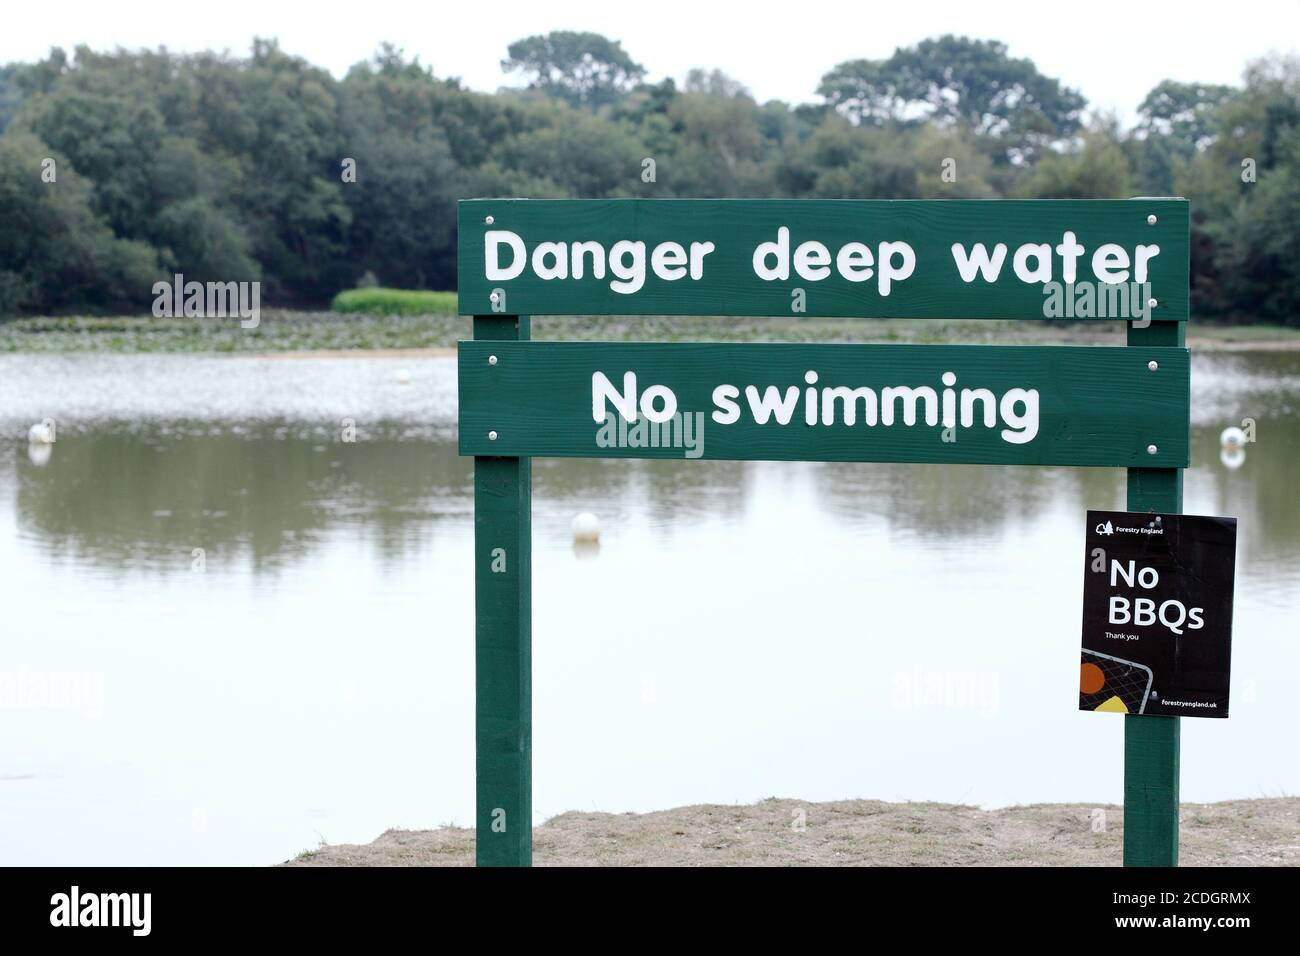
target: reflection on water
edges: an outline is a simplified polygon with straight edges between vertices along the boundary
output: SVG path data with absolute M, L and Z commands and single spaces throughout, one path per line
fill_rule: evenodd
M 56 442 L 58 461 L 39 471 L 19 463 L 16 502 L 20 528 L 52 554 L 121 571 L 147 566 L 163 570 L 189 567 L 191 546 L 205 548 L 209 560 L 248 558 L 253 573 L 280 566 L 324 545 L 331 527 L 362 522 L 386 561 L 404 560 L 416 545 L 412 539 L 445 517 L 464 518 L 472 513 L 472 466 L 456 456 L 454 444 L 393 440 L 380 431 L 364 441 L 347 443 L 321 425 L 293 435 L 285 427 L 248 425 L 224 429 L 182 423 L 158 427 L 100 428 Z
M 454 452 L 454 362 L 411 359 L 411 385 L 398 383 L 393 362 L 54 357 L 1 362 L 0 561 L 7 587 L 0 707 L 0 861 L 11 863 L 267 863 L 318 843 L 369 840 L 384 828 L 473 820 L 472 465 Z M 643 810 L 703 801 L 748 801 L 775 794 L 820 800 L 856 796 L 1000 803 L 1120 799 L 1121 721 L 1074 711 L 1084 509 L 1124 506 L 1120 470 L 965 466 L 538 460 L 534 467 L 535 804 L 540 818 L 566 809 Z M 1300 775 L 1290 738 L 1288 672 L 1298 666 L 1296 598 L 1300 592 L 1300 355 L 1252 352 L 1196 358 L 1192 468 L 1186 475 L 1186 510 L 1240 518 L 1233 718 L 1184 722 L 1183 789 L 1189 801 L 1297 791 Z M 1219 462 L 1219 432 L 1249 416 L 1259 436 L 1236 471 Z M 60 426 L 49 462 L 40 467 L 27 456 L 26 427 L 48 416 Z M 568 523 L 581 510 L 599 514 L 604 532 L 598 552 L 575 552 Z M 359 441 L 340 440 L 342 419 L 355 420 Z

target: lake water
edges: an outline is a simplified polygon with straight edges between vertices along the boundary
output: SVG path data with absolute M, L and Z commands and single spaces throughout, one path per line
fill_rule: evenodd
M 0 355 L 0 570 L 5 600 L 0 635 L 0 864 L 268 864 L 319 844 L 370 841 L 385 828 L 474 823 L 472 465 L 455 454 L 455 360 Z M 989 806 L 1048 801 L 1121 801 L 1122 718 L 1076 712 L 1084 509 L 1125 507 L 1122 470 L 967 466 L 539 460 L 534 465 L 534 803 L 538 821 L 565 810 L 641 811 L 702 802 L 748 802 L 768 796 L 954 801 Z M 1183 721 L 1182 798 L 1197 801 L 1300 793 L 1294 677 L 1300 662 L 1300 352 L 1198 354 L 1194 359 L 1193 467 L 1186 474 L 1185 511 L 1239 517 L 1232 718 Z M 1259 436 L 1236 471 L 1220 463 L 1218 434 L 1250 416 Z M 577 511 L 594 511 L 605 529 L 598 554 L 575 553 L 568 524 Z M 29 460 L 27 427 L 52 416 L 59 436 L 44 466 Z M 355 422 L 357 442 L 338 440 L 344 418 Z

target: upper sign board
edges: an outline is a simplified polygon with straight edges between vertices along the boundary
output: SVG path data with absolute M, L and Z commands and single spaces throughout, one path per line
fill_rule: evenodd
M 1189 211 L 1182 199 L 1082 200 L 480 200 L 459 203 L 459 298 L 461 313 L 773 316 L 1186 321 L 1189 295 Z

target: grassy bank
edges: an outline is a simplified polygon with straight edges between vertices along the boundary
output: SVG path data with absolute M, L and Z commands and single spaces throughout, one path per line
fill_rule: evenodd
M 244 330 L 237 319 L 155 318 L 151 316 L 30 318 L 0 321 L 0 352 L 237 353 L 446 348 L 471 335 L 469 319 L 449 314 L 379 315 L 364 313 L 263 310 L 258 327 Z M 1036 321 L 814 319 L 810 318 L 620 317 L 547 316 L 533 319 L 533 338 L 550 340 L 862 342 L 1008 344 L 1123 344 L 1123 323 L 1101 322 L 1059 323 Z M 1300 347 L 1300 329 L 1275 326 L 1211 326 L 1192 324 L 1188 339 L 1198 348 Z
M 376 287 L 370 287 L 344 291 L 335 296 L 331 303 L 332 310 L 339 313 L 383 316 L 454 315 L 458 310 L 458 294 L 454 292 L 411 290 Z
M 0 322 L 0 352 L 209 353 L 252 353 L 359 349 L 444 347 L 465 336 L 469 324 L 455 315 L 386 316 L 263 309 L 257 328 L 244 329 L 237 318 L 155 318 L 151 316 L 29 318 Z
M 1077 804 L 1046 804 L 991 810 L 932 803 L 889 803 L 865 800 L 813 803 L 773 798 L 750 806 L 694 806 L 647 814 L 565 813 L 534 829 L 535 865 L 687 866 L 788 865 L 1017 865 L 1114 866 L 1122 863 L 1123 815 L 1121 807 Z M 1181 805 L 1181 865 L 1300 865 L 1300 797 Z M 390 830 L 368 845 L 326 845 L 299 855 L 287 865 L 404 866 L 467 866 L 473 863 L 474 831 L 456 826 L 427 831 Z M 1104 812 L 1104 830 L 1097 830 L 1098 811 Z M 805 828 L 795 829 L 801 813 Z

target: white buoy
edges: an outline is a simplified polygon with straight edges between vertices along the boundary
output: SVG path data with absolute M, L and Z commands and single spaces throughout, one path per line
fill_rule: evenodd
M 29 443 L 28 450 L 29 458 L 33 465 L 39 467 L 43 467 L 47 465 L 52 455 L 53 445 L 49 443 Z
M 46 420 L 31 426 L 28 435 L 29 443 L 33 445 L 48 445 L 53 443 L 55 439 L 54 428 L 52 422 Z
M 1230 426 L 1222 431 L 1220 438 L 1221 447 L 1225 449 L 1242 448 L 1246 443 L 1247 436 L 1245 432 L 1240 428 L 1236 426 Z
M 571 522 L 571 528 L 573 536 L 575 542 L 598 542 L 600 535 L 600 522 L 596 515 L 589 512 L 583 512 L 576 515 Z
M 410 383 L 411 379 L 410 372 L 404 368 L 398 370 L 396 374 L 396 379 L 399 384 L 405 385 Z
M 1242 466 L 1246 458 L 1246 452 L 1244 446 L 1224 446 L 1220 452 L 1220 459 L 1222 464 L 1230 470 L 1236 470 Z

